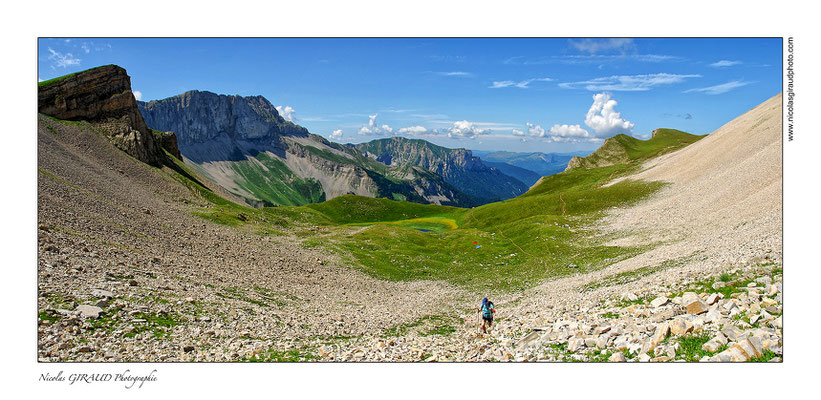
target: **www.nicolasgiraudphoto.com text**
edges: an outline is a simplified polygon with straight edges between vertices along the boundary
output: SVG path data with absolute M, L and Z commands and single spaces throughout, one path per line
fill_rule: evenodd
M 786 106 L 787 110 L 787 125 L 788 141 L 793 141 L 794 104 L 794 47 L 793 38 L 789 37 L 787 41 L 787 48 L 788 52 L 786 73 L 787 79 L 787 102 Z

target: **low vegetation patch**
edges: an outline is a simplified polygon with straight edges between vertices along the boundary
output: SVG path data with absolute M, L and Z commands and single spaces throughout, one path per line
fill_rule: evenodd
M 315 360 L 320 358 L 308 348 L 301 348 L 299 349 L 284 350 L 270 349 L 253 355 L 249 358 L 244 358 L 242 362 L 299 362 Z

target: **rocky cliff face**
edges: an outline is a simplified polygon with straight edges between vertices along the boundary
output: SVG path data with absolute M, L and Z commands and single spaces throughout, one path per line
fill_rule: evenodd
M 475 205 L 470 199 L 438 176 L 432 176 L 412 171 L 398 179 L 392 168 L 363 156 L 353 149 L 332 143 L 281 117 L 272 103 L 260 96 L 247 97 L 220 95 L 208 92 L 191 91 L 167 99 L 138 103 L 148 125 L 153 129 L 176 132 L 180 151 L 186 162 L 207 177 L 232 193 L 245 199 L 248 204 L 300 205 L 329 199 L 346 194 L 399 199 L 417 202 L 453 205 Z
M 159 142 L 144 121 L 131 90 L 130 78 L 122 67 L 111 65 L 107 65 L 41 83 L 38 88 L 38 108 L 40 113 L 63 120 L 86 121 L 96 123 L 112 140 L 115 145 L 141 161 L 154 165 L 161 165 L 166 158 Z
M 206 143 L 221 137 L 226 137 L 236 140 L 276 140 L 281 136 L 308 136 L 307 130 L 282 118 L 271 103 L 262 96 L 250 96 L 250 97 L 219 95 L 210 92 L 190 91 L 173 97 L 157 101 L 139 102 L 139 107 L 149 126 L 159 130 L 173 131 L 177 133 L 181 148 L 200 143 Z
M 443 177 L 445 181 L 466 194 L 480 204 L 515 197 L 527 191 L 528 186 L 520 181 L 484 164 L 478 157 L 473 156 L 471 150 L 461 149 L 451 149 L 435 145 L 423 140 L 396 137 L 387 139 L 382 139 L 356 145 L 356 149 L 385 164 L 393 166 L 414 165 L 428 170 Z

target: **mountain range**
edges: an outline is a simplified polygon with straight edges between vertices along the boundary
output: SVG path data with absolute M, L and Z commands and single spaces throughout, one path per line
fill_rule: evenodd
M 198 172 L 253 206 L 301 205 L 329 200 L 341 195 L 350 194 L 415 202 L 468 207 L 515 197 L 525 192 L 529 185 L 484 164 L 466 149 L 449 149 L 421 140 L 398 138 L 382 139 L 358 145 L 342 145 L 310 133 L 305 128 L 284 119 L 266 98 L 259 96 L 230 96 L 201 91 L 190 91 L 167 99 L 138 103 L 139 109 L 149 127 L 159 131 L 173 131 L 178 139 L 179 150 L 186 163 Z
M 389 166 L 417 166 L 438 174 L 446 181 L 479 203 L 483 204 L 515 197 L 527 191 L 528 185 L 517 179 L 506 174 L 502 171 L 486 164 L 478 157 L 473 156 L 471 150 L 461 149 L 450 149 L 419 139 L 409 139 L 401 137 L 392 137 L 359 144 L 352 146 L 369 157 Z
M 158 101 L 138 102 L 138 106 L 148 125 L 154 129 L 176 133 L 181 154 L 188 165 L 251 205 L 301 205 L 329 200 L 344 194 L 352 194 L 423 203 L 459 206 L 472 206 L 479 203 L 457 189 L 435 173 L 415 165 L 387 165 L 364 155 L 353 147 L 331 142 L 320 136 L 309 133 L 306 129 L 282 118 L 272 103 L 260 96 L 231 96 L 199 91 L 190 91 L 179 95 Z

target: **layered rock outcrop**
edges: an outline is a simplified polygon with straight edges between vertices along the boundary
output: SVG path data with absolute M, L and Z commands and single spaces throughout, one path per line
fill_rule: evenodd
M 163 163 L 165 159 L 160 143 L 146 124 L 140 112 L 131 89 L 130 78 L 124 69 L 115 65 L 106 65 L 45 82 L 40 85 L 38 91 L 38 109 L 40 113 L 63 120 L 86 121 L 95 123 L 102 128 L 103 132 L 110 137 L 115 145 L 140 161 L 157 166 Z
M 201 143 L 207 143 L 224 136 L 234 140 L 256 141 L 261 140 L 276 140 L 280 136 L 308 136 L 308 131 L 304 128 L 284 119 L 276 110 L 275 106 L 262 96 L 243 97 L 238 95 L 230 96 L 195 90 L 158 101 L 138 102 L 139 107 L 148 125 L 155 129 L 174 131 L 177 135 L 182 148 Z

